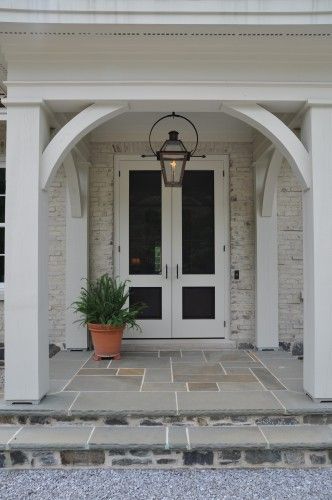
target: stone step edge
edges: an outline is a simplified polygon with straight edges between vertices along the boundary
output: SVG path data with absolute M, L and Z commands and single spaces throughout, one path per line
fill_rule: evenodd
M 149 450 L 157 449 L 166 451 L 171 450 L 177 451 L 186 450 L 216 450 L 233 449 L 241 450 L 256 449 L 266 450 L 295 449 L 318 449 L 332 450 L 332 425 L 315 425 L 306 424 L 289 426 L 285 425 L 245 426 L 236 426 L 197 427 L 179 426 L 137 427 L 121 426 L 0 426 L 0 451 L 21 449 L 30 450 L 40 449 L 51 450 L 93 450 L 97 449 L 112 450 L 142 449 Z

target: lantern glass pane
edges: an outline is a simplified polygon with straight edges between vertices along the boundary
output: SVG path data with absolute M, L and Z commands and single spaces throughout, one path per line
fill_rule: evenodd
M 171 158 L 164 158 L 164 154 L 161 157 L 161 162 L 164 179 L 165 185 L 172 185 L 170 186 L 176 185 L 180 186 L 182 181 L 183 173 L 186 164 L 186 160 L 182 154 L 180 158 L 173 154 Z
M 170 151 L 179 152 L 186 152 L 186 150 L 182 142 L 181 141 L 177 141 L 167 140 L 161 149 L 164 152 Z

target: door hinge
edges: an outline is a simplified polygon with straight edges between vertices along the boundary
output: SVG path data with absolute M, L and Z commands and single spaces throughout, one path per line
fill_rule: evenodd
M 224 321 L 224 327 L 226 327 L 226 321 Z
M 120 244 L 118 247 L 118 252 L 120 252 Z
M 223 177 L 225 177 L 225 171 L 223 169 Z
M 118 175 L 120 178 L 121 174 L 120 169 L 118 172 Z

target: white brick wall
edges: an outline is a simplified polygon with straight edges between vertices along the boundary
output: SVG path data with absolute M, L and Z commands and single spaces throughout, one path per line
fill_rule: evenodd
M 252 147 L 251 143 L 229 143 L 205 143 L 200 145 L 200 151 L 209 154 L 230 154 L 230 230 L 231 252 L 231 275 L 237 268 L 240 272 L 240 281 L 231 280 L 231 338 L 240 343 L 253 343 L 254 339 L 255 313 L 254 276 L 254 217 Z M 302 288 L 302 222 L 301 193 L 288 166 L 284 164 L 279 178 L 278 191 L 278 241 L 279 263 L 279 320 L 280 340 L 286 342 L 300 339 L 302 334 L 302 305 L 300 301 L 300 292 Z M 90 276 L 94 278 L 105 272 L 113 273 L 113 157 L 114 153 L 139 154 L 149 151 L 147 143 L 102 143 L 96 142 L 90 144 L 92 165 L 90 172 Z M 65 236 L 65 173 L 60 168 L 50 190 L 49 216 L 50 224 L 50 259 L 49 264 L 50 286 L 50 303 L 49 307 L 50 327 L 50 341 L 58 343 L 64 342 Z M 0 301 L 0 331 L 2 333 L 3 305 Z

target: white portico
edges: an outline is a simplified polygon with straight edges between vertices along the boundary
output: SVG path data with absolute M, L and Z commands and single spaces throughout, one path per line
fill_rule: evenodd
M 93 168 L 88 137 L 101 126 L 126 117 L 126 127 L 151 113 L 151 124 L 156 113 L 160 115 L 176 110 L 184 114 L 206 114 L 205 125 L 221 114 L 255 131 L 252 153 L 255 196 L 255 346 L 261 349 L 277 349 L 279 344 L 277 183 L 283 161 L 288 163 L 303 193 L 304 341 L 304 389 L 313 399 L 332 400 L 332 306 L 332 268 L 330 260 L 332 245 L 332 145 L 332 99 L 330 26 L 332 13 L 322 11 L 321 2 L 303 2 L 302 12 L 295 12 L 292 3 L 272 2 L 266 10 L 249 1 L 245 13 L 232 1 L 216 2 L 212 0 L 199 5 L 193 0 L 181 5 L 173 1 L 168 13 L 163 11 L 161 1 L 135 3 L 126 1 L 125 12 L 118 12 L 113 2 L 96 1 L 76 12 L 76 2 L 56 2 L 58 13 L 52 10 L 52 1 L 41 11 L 37 1 L 32 8 L 27 1 L 23 12 L 3 7 L 0 40 L 7 95 L 3 100 L 7 110 L 6 193 L 5 334 L 6 364 L 6 400 L 38 402 L 48 391 L 48 329 L 49 191 L 59 169 L 64 166 L 67 186 L 65 279 L 63 283 L 66 305 L 70 305 L 79 291 L 82 278 L 89 275 L 89 173 Z M 188 171 L 213 171 L 215 180 L 219 170 L 225 173 L 214 186 L 213 216 L 215 223 L 214 259 L 216 273 L 206 281 L 183 282 L 181 286 L 215 287 L 215 307 L 219 314 L 209 336 L 209 324 L 204 325 L 204 335 L 173 318 L 162 326 L 168 333 L 172 324 L 177 338 L 210 338 L 232 340 L 231 322 L 235 299 L 230 300 L 230 284 L 234 269 L 241 268 L 241 261 L 231 265 L 232 246 L 237 247 L 236 234 L 230 237 L 229 199 L 232 195 L 228 177 L 229 155 L 218 151 L 215 156 L 207 154 L 207 164 L 191 162 Z M 164 306 L 174 312 L 184 293 L 176 276 L 165 277 L 165 266 L 170 260 L 173 274 L 178 259 L 183 258 L 183 248 L 167 245 L 167 241 L 177 241 L 182 228 L 177 222 L 177 208 L 182 203 L 180 197 L 163 188 L 163 254 L 168 261 L 163 260 L 157 286 L 151 278 L 136 282 L 137 287 L 159 286 L 170 298 Z M 112 266 L 125 278 L 132 275 L 120 266 L 130 244 L 121 232 L 127 223 L 129 171 L 156 171 L 157 166 L 143 165 L 136 148 L 135 156 L 125 155 L 117 158 L 114 172 L 125 174 L 114 179 L 115 232 L 109 235 L 114 248 Z M 65 310 L 66 348 L 86 348 L 86 332 L 75 324 L 70 309 Z M 118 253 L 117 246 L 126 248 Z

